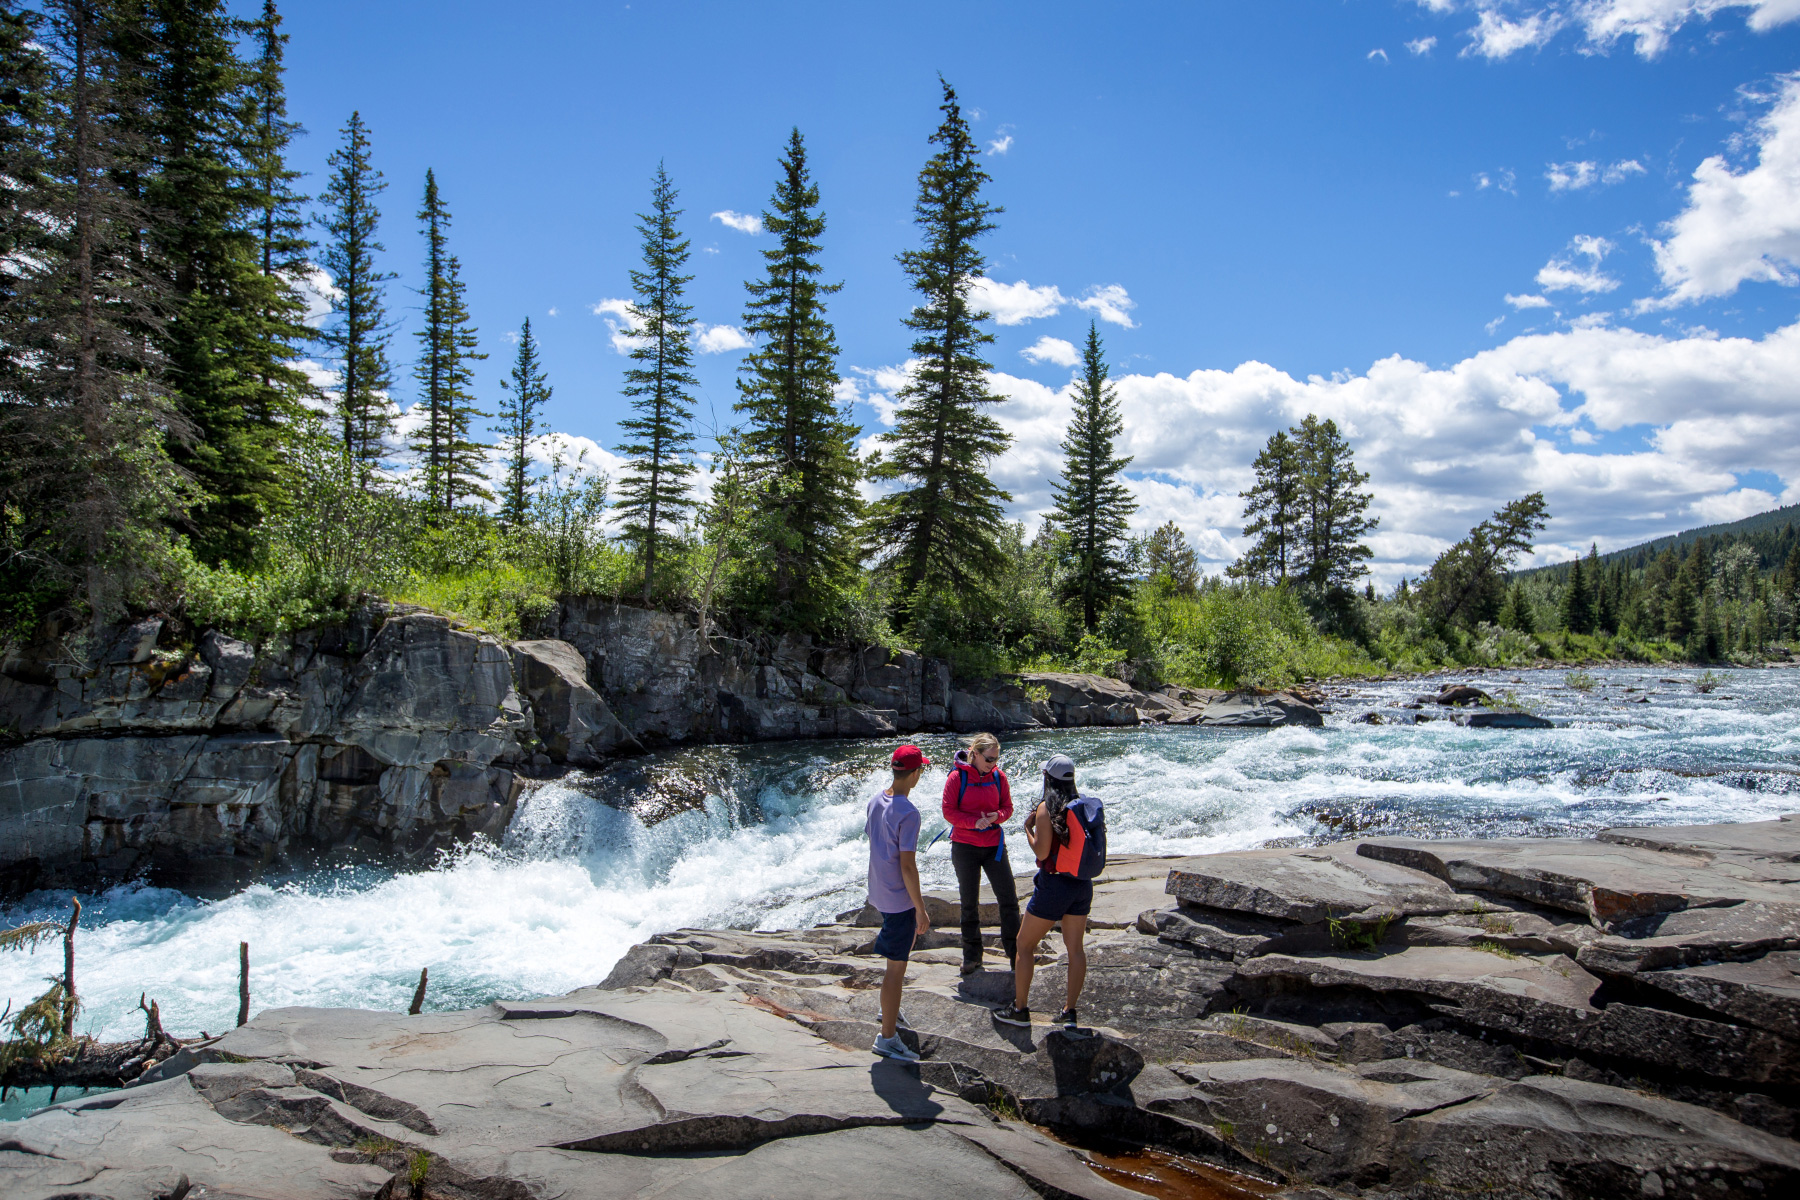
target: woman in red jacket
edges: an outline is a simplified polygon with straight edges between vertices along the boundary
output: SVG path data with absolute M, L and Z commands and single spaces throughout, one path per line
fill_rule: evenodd
M 999 909 L 1001 943 L 1009 963 L 1014 959 L 1020 919 L 1015 883 L 1006 854 L 1002 825 L 1014 812 L 1006 774 L 998 768 L 1001 744 L 992 733 L 977 733 L 955 757 L 955 763 L 946 780 L 942 804 L 943 817 L 952 828 L 952 861 L 959 885 L 963 952 L 962 974 L 966 976 L 981 968 L 983 951 L 979 907 L 980 875 L 985 872 Z

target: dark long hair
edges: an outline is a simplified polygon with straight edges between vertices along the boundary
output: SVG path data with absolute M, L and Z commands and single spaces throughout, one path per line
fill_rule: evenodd
M 1066 808 L 1078 798 L 1079 794 L 1074 778 L 1063 780 L 1045 774 L 1043 778 L 1043 800 L 1049 804 L 1051 825 L 1055 844 L 1066 844 L 1069 840 Z

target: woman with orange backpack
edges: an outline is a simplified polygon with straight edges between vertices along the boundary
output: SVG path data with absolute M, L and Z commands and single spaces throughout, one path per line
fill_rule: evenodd
M 1067 1005 L 1054 1023 L 1072 1031 L 1078 1025 L 1077 1006 L 1085 979 L 1086 959 L 1083 941 L 1093 894 L 1093 881 L 1105 867 L 1106 835 L 1102 801 L 1079 793 L 1075 783 L 1075 763 L 1066 755 L 1055 755 L 1043 768 L 1043 798 L 1023 826 L 1039 867 L 1021 925 L 1014 970 L 1015 1002 L 994 1011 L 995 1019 L 1006 1024 L 1030 1027 L 1029 995 L 1039 941 L 1059 922 L 1068 959 Z

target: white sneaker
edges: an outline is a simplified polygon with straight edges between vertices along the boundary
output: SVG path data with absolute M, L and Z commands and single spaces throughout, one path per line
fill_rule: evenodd
M 898 1061 L 915 1063 L 919 1061 L 919 1057 L 899 1036 L 885 1037 L 878 1034 L 874 1042 L 872 1049 L 875 1054 Z

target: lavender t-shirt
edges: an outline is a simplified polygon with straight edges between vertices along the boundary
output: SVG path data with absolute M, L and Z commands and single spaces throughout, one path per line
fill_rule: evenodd
M 893 913 L 911 910 L 914 906 L 901 874 L 899 853 L 916 851 L 921 819 L 918 810 L 906 796 L 890 796 L 884 789 L 875 794 L 868 803 L 865 829 L 869 842 L 868 902 L 880 912 Z

